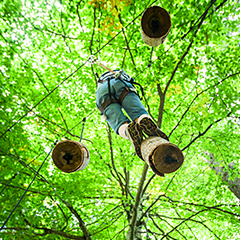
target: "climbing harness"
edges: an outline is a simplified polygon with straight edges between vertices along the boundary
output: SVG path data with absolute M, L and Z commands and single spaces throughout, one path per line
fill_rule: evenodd
M 98 85 L 100 82 L 100 84 L 106 81 L 108 82 L 109 99 L 105 100 L 99 108 L 102 116 L 104 111 L 107 106 L 108 106 L 112 103 L 117 103 L 121 105 L 125 96 L 130 92 L 133 92 L 138 95 L 140 99 L 141 99 L 138 93 L 134 87 L 130 87 L 125 83 L 127 82 L 131 83 L 133 86 L 134 84 L 139 86 L 141 90 L 142 96 L 144 96 L 144 92 L 143 88 L 140 84 L 135 82 L 133 78 L 128 75 L 124 70 L 125 69 L 117 70 L 112 70 L 105 65 L 99 62 L 95 56 L 89 56 L 88 60 L 90 64 L 96 64 L 101 67 L 109 71 L 104 73 L 101 77 L 98 77 Z M 117 79 L 123 83 L 126 87 L 125 88 L 120 95 L 118 99 L 112 97 L 112 95 L 110 87 L 110 81 L 113 79 Z M 98 76 L 97 72 L 96 75 Z

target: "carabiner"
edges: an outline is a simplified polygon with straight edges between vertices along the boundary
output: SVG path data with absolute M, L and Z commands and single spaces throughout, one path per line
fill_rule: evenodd
M 94 64 L 97 60 L 97 59 L 94 55 L 90 55 L 92 56 L 89 56 L 88 61 L 90 64 Z

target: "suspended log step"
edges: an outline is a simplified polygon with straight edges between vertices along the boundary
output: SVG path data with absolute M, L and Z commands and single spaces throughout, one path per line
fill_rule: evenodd
M 141 20 L 141 30 L 142 40 L 148 45 L 154 47 L 159 45 L 163 43 L 169 32 L 171 28 L 171 19 L 169 13 L 164 9 L 158 6 L 154 6 L 146 9 L 143 14 Z
M 184 157 L 181 150 L 175 145 L 164 139 L 160 137 L 150 137 L 148 138 L 143 140 L 142 144 L 141 145 L 141 150 L 142 156 L 145 161 L 153 171 L 157 174 L 161 176 L 165 176 L 163 175 L 166 174 L 174 172 L 180 168 L 183 163 L 184 159 Z
M 58 168 L 62 171 L 68 173 L 75 172 L 81 170 L 82 170 L 88 165 L 90 158 L 90 153 L 86 146 L 82 143 L 70 140 L 65 140 L 67 141 L 62 141 L 57 144 L 53 150 L 52 155 L 52 157 L 53 161 L 57 168 Z

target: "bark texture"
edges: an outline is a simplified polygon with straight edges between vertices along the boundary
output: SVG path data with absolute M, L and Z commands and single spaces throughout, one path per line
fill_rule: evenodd
M 221 162 L 219 162 L 215 161 L 214 156 L 214 154 L 210 154 L 210 160 L 208 161 L 210 168 L 216 172 L 216 174 L 220 175 L 221 176 L 223 181 L 227 182 L 229 184 L 229 188 L 238 199 L 240 200 L 240 178 L 238 177 L 237 176 L 234 180 L 230 180 L 229 175 L 230 177 L 229 170 L 233 170 L 233 172 L 236 168 L 236 167 L 233 162 L 228 165 L 228 168 L 220 166 Z M 240 173 L 238 170 L 238 175 L 239 177 Z

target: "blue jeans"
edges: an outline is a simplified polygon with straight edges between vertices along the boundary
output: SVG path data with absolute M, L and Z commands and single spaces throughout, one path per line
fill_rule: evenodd
M 137 94 L 133 92 L 129 92 L 124 98 L 122 102 L 122 106 L 117 103 L 112 103 L 106 107 L 103 113 L 107 116 L 107 121 L 118 135 L 118 128 L 126 122 L 130 123 L 130 119 L 133 121 L 139 117 L 144 114 L 148 114 L 146 110 L 142 104 Z M 133 88 L 133 86 L 129 81 L 125 81 L 124 80 L 125 84 L 121 81 L 117 79 L 113 78 L 110 81 L 110 89 L 112 98 L 119 99 L 120 94 L 126 89 L 126 85 L 129 88 Z M 98 109 L 102 105 L 104 101 L 110 98 L 109 93 L 108 84 L 108 80 L 102 83 L 98 83 L 98 88 L 96 92 L 96 102 Z M 129 118 L 123 114 L 122 108 L 125 110 Z

